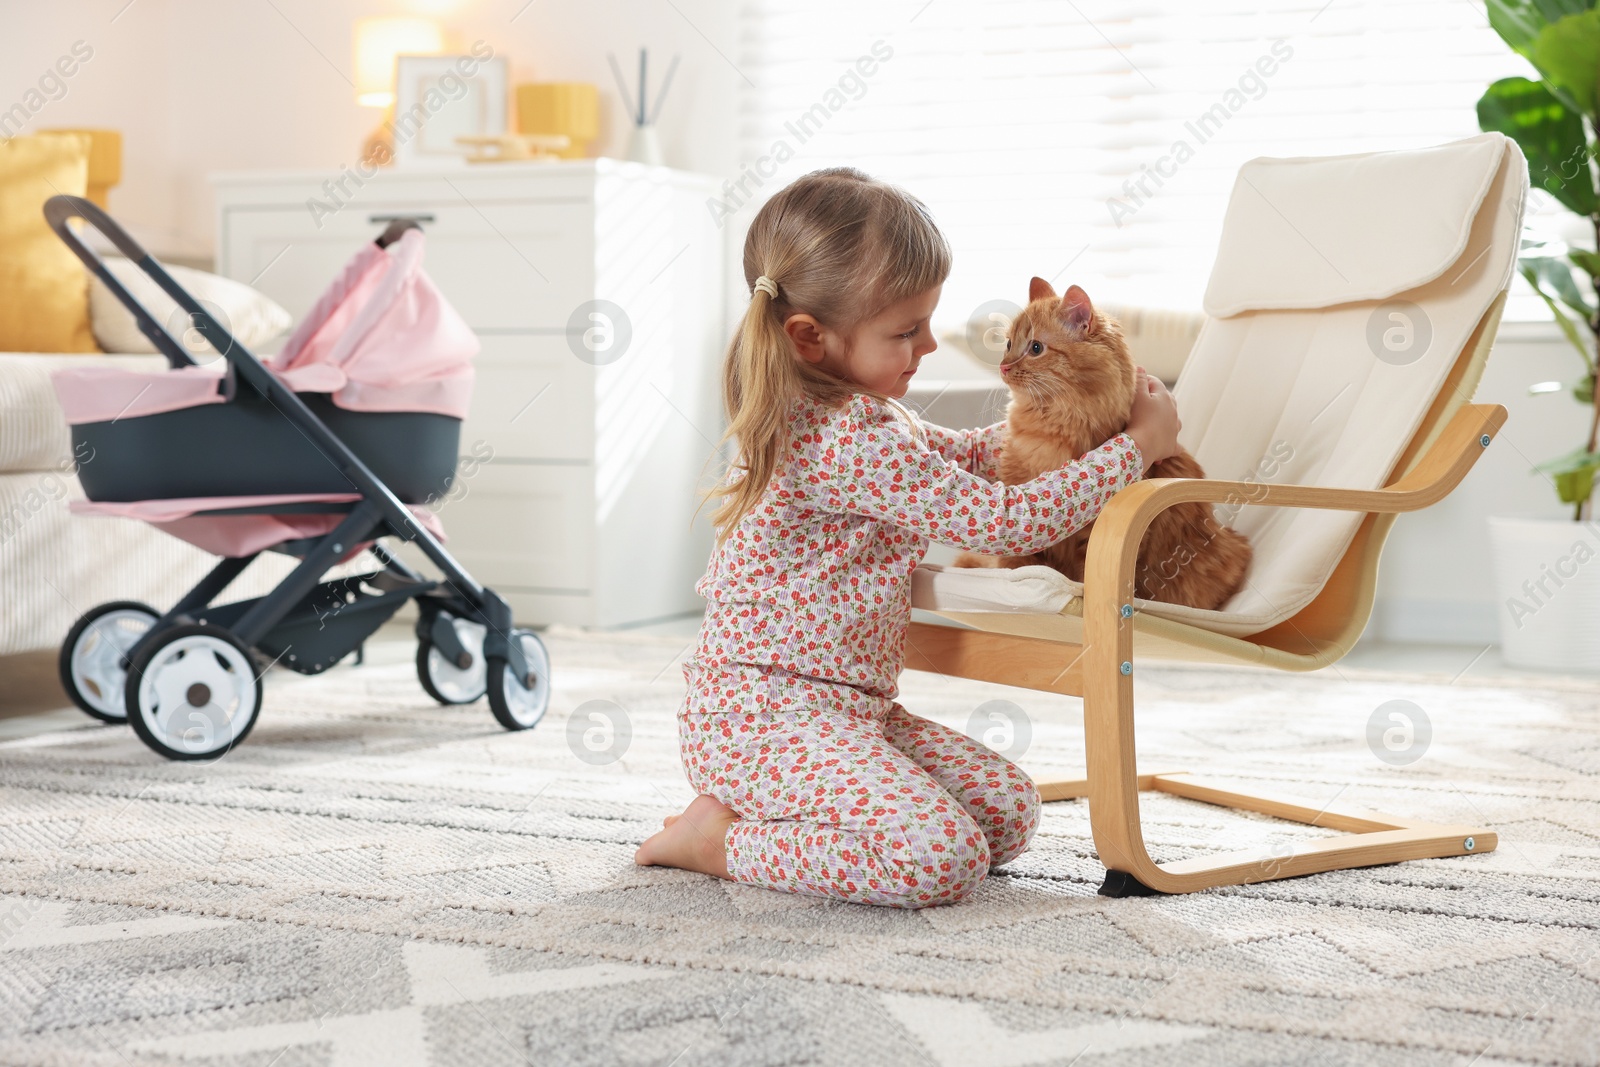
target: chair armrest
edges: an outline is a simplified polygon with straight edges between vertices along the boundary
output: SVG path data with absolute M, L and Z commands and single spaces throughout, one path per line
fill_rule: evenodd
M 1307 507 L 1368 512 L 1404 512 L 1428 507 L 1447 496 L 1469 471 L 1508 416 L 1504 406 L 1468 404 L 1460 408 L 1414 469 L 1391 485 L 1374 490 L 1202 479 L 1150 479 L 1135 483 L 1115 495 L 1102 511 L 1093 533 L 1098 534 L 1107 517 L 1145 515 L 1146 522 L 1156 514 L 1179 503 L 1195 501 L 1243 503 L 1284 507 Z
M 1467 404 L 1460 408 L 1416 466 L 1392 485 L 1375 490 L 1201 479 L 1151 479 L 1137 482 L 1116 493 L 1098 515 L 1091 535 L 1086 563 L 1086 616 L 1092 602 L 1112 592 L 1120 604 L 1130 592 L 1139 543 L 1150 522 L 1162 511 L 1184 502 L 1236 503 L 1282 507 L 1306 507 L 1392 514 L 1426 508 L 1447 496 L 1471 468 L 1508 416 L 1504 406 Z

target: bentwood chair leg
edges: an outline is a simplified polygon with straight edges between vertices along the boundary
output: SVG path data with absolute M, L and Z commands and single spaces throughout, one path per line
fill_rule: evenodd
M 1119 627 L 1122 616 L 1113 604 L 1094 614 L 1092 603 L 1085 610 L 1084 705 L 1088 797 L 1092 835 L 1108 874 L 1100 893 L 1110 896 L 1180 893 L 1227 885 L 1244 884 L 1348 868 L 1493 851 L 1498 837 L 1485 828 L 1431 823 L 1330 804 L 1320 806 L 1290 797 L 1243 792 L 1182 771 L 1139 774 L 1136 767 L 1131 626 Z M 1140 789 L 1160 791 L 1195 800 L 1265 814 L 1343 833 L 1265 849 L 1253 849 L 1159 864 L 1152 859 L 1143 839 L 1139 802 Z M 1040 791 L 1062 795 L 1080 783 L 1044 783 Z

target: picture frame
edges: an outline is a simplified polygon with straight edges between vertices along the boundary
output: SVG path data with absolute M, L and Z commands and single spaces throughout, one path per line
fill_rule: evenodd
M 396 167 L 423 165 L 467 166 L 468 147 L 455 142 L 458 136 L 488 136 L 504 134 L 507 130 L 509 85 L 507 61 L 499 57 L 481 59 L 472 55 L 442 56 L 401 56 L 396 57 L 396 98 L 393 122 L 393 156 Z

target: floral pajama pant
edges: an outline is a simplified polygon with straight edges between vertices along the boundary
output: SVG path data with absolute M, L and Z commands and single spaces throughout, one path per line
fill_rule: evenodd
M 898 704 L 853 688 L 772 670 L 697 681 L 687 669 L 691 693 L 678 719 L 683 760 L 692 788 L 733 808 L 740 816 L 727 835 L 727 867 L 735 881 L 798 893 L 887 906 L 918 908 L 956 901 L 972 891 L 991 870 L 1025 852 L 1038 824 L 1040 800 L 1032 780 L 1010 761 L 959 732 L 911 714 Z

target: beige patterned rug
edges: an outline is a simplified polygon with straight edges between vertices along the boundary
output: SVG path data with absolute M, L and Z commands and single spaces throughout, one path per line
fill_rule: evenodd
M 0 745 L 0 1063 L 269 1065 L 742 1064 L 852 1063 L 936 1067 L 1051 1064 L 1595 1064 L 1600 1047 L 1600 686 L 1462 684 L 1336 669 L 1297 677 L 1208 669 L 1140 667 L 1142 763 L 1240 771 L 1252 783 L 1302 796 L 1499 829 L 1499 852 L 1162 898 L 1103 899 L 1082 802 L 1050 805 L 1036 847 L 958 906 L 908 913 L 821 902 L 630 864 L 635 844 L 691 796 L 675 760 L 680 641 L 557 631 L 548 636 L 556 678 L 553 710 L 535 732 L 504 734 L 483 705 L 440 710 L 417 687 L 404 643 L 382 645 L 368 665 L 309 679 L 273 674 L 261 722 L 243 747 L 213 766 L 165 764 L 124 729 L 92 724 Z M 1007 743 L 990 712 L 1007 711 L 1023 765 L 1038 773 L 1067 771 L 1082 758 L 1078 701 L 911 673 L 901 697 L 911 710 Z M 1149 797 L 1146 836 L 1161 859 L 1299 836 L 1287 825 L 1170 798 Z M 1420 707 L 1432 726 L 1396 743 L 1387 710 Z

